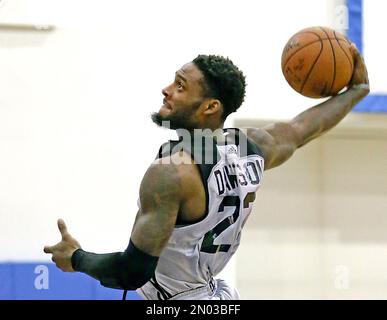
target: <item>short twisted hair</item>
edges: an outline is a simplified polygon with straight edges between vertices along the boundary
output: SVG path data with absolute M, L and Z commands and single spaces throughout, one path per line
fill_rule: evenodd
M 206 95 L 220 100 L 223 105 L 224 111 L 222 116 L 224 121 L 228 115 L 236 111 L 240 107 L 244 100 L 246 83 L 244 75 L 232 61 L 228 58 L 216 55 L 200 55 L 194 59 L 193 62 L 200 70 L 204 74 Z

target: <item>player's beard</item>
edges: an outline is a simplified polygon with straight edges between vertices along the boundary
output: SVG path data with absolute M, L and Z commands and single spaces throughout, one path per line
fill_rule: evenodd
M 184 129 L 191 130 L 198 128 L 198 125 L 192 119 L 195 112 L 197 108 L 201 105 L 199 103 L 198 106 L 194 106 L 185 110 L 163 116 L 156 112 L 152 113 L 151 116 L 152 121 L 159 126 L 174 130 L 180 129 Z

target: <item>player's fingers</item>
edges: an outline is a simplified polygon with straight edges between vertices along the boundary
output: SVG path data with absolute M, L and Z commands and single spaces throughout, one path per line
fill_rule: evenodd
M 58 228 L 62 236 L 62 239 L 66 236 L 68 235 L 67 227 L 65 223 L 62 219 L 58 219 L 57 225 L 58 223 Z
M 351 46 L 349 48 L 351 52 L 352 56 L 354 60 L 355 65 L 360 58 L 361 60 L 361 56 L 355 44 L 353 43 L 351 43 Z
M 354 60 L 354 67 L 355 69 L 359 68 L 360 71 L 354 71 L 356 72 L 360 72 L 362 75 L 362 82 L 366 84 L 369 84 L 368 75 L 368 73 L 363 56 L 360 53 L 355 44 L 356 43 L 351 43 L 350 50 Z
M 51 246 L 46 246 L 44 247 L 44 251 L 45 253 L 49 253 L 54 254 L 55 251 L 59 250 L 61 246 L 61 242 L 60 242 L 55 245 Z
M 47 253 L 53 253 L 53 246 L 44 246 L 44 252 Z

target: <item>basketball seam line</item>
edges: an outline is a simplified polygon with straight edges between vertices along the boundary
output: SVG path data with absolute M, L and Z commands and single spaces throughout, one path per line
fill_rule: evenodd
M 335 81 L 336 75 L 336 58 L 335 53 L 333 47 L 333 45 L 330 39 L 328 37 L 329 41 L 333 56 L 333 64 L 334 68 L 333 75 L 333 79 L 331 83 L 330 90 L 329 89 L 328 94 L 331 94 L 332 89 Z M 321 30 L 329 37 L 327 32 L 322 28 L 320 27 Z M 325 96 L 325 88 L 323 92 L 321 94 Z
M 322 39 L 317 33 L 310 31 L 304 31 L 306 32 L 302 32 L 298 33 L 295 35 L 293 37 L 300 34 L 307 33 L 311 33 L 315 35 L 320 39 L 316 40 L 315 40 L 305 45 L 301 48 L 298 49 L 290 55 L 290 56 L 284 64 L 284 70 L 287 64 L 290 60 L 296 53 L 310 45 L 315 43 L 319 41 L 322 41 L 327 39 L 331 39 L 330 37 Z M 338 40 L 345 41 L 345 39 L 344 39 L 340 39 Z M 334 39 L 336 39 L 337 40 L 336 36 Z
M 323 42 L 319 36 L 320 40 L 319 41 L 321 42 L 321 46 L 320 51 L 314 62 L 311 67 L 304 81 L 304 83 L 303 83 L 299 92 L 302 94 L 304 87 L 312 71 L 320 56 L 323 50 Z
M 339 40 L 336 36 L 336 32 L 334 30 L 334 35 L 339 46 L 342 50 L 347 58 L 351 66 L 352 71 L 353 69 L 353 64 L 352 60 L 348 57 L 348 55 L 341 45 Z
M 321 39 L 319 35 L 316 33 L 311 31 L 307 31 L 305 32 L 301 32 L 296 34 L 311 33 L 312 33 L 317 36 L 318 40 L 313 40 L 315 41 L 310 42 L 306 45 L 301 48 L 300 48 L 293 52 L 284 65 L 284 69 L 290 60 L 296 53 L 305 48 L 309 46 L 314 43 L 319 42 L 317 41 L 321 41 L 324 39 Z

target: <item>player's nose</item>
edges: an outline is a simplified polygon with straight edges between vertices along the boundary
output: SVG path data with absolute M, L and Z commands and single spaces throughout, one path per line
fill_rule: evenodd
M 170 86 L 165 87 L 163 90 L 162 88 L 162 93 L 165 97 L 169 97 L 170 95 Z

